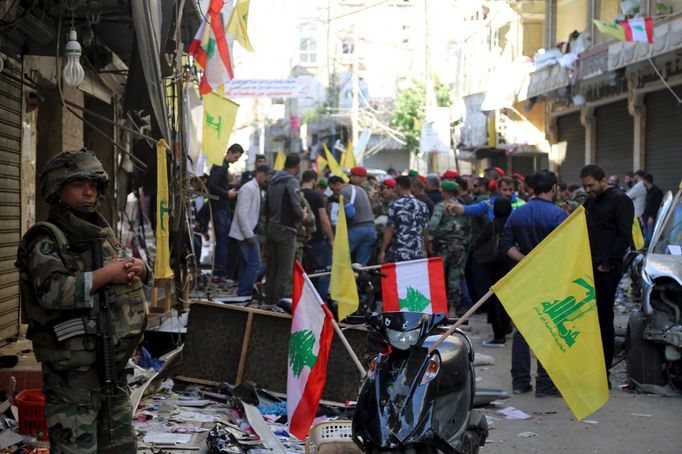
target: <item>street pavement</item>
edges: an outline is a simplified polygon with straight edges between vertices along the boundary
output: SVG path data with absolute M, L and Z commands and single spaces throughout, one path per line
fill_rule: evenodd
M 626 382 L 625 360 L 617 365 L 612 373 L 613 388 L 606 405 L 582 421 L 576 421 L 563 399 L 551 397 L 536 398 L 533 392 L 521 395 L 514 395 L 509 399 L 483 409 L 491 426 L 488 442 L 481 452 L 485 454 L 510 453 L 557 453 L 568 452 L 576 454 L 587 453 L 682 453 L 682 399 L 641 394 L 621 389 L 621 385 Z M 474 315 L 467 330 L 476 352 L 494 356 L 495 365 L 476 367 L 477 386 L 503 389 L 511 393 L 511 340 L 502 348 L 486 348 L 481 345 L 492 332 L 483 315 Z M 532 417 L 526 420 L 508 420 L 497 411 L 509 406 L 516 407 Z M 617 325 L 627 323 L 627 313 L 617 317 Z M 535 359 L 533 359 L 533 377 L 535 374 Z

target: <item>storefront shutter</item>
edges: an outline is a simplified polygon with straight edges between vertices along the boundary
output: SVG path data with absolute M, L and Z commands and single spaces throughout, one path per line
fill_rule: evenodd
M 638 169 L 633 169 L 633 156 L 634 122 L 633 117 L 628 113 L 627 101 L 623 100 L 596 108 L 596 134 L 597 138 L 596 163 L 603 168 L 607 176 L 616 174 L 622 182 L 625 173 Z
M 17 335 L 19 326 L 19 300 L 18 273 L 14 265 L 21 234 L 20 172 L 21 164 L 21 119 L 22 95 L 20 63 L 6 55 L 5 67 L 0 74 L 0 208 L 0 268 L 0 342 Z
M 662 90 L 645 96 L 646 112 L 646 138 L 645 171 L 653 175 L 655 184 L 665 191 L 670 190 L 676 190 L 682 178 L 682 108 L 668 90 Z M 678 96 L 682 96 L 682 87 L 676 87 L 675 90 Z

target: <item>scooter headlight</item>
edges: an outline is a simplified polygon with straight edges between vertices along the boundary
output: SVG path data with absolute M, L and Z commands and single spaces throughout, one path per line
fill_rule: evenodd
M 419 340 L 420 332 L 420 328 L 419 328 L 408 331 L 398 331 L 390 329 L 386 329 L 387 336 L 389 341 L 390 345 L 400 350 L 407 350 L 412 346 L 416 345 Z
M 428 365 L 420 383 L 420 385 L 424 385 L 428 383 L 434 379 L 438 375 L 440 368 L 441 362 L 440 357 L 437 353 L 431 356 L 431 357 Z

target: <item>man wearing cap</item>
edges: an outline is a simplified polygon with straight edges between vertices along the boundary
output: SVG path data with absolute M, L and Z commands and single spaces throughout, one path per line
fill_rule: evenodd
M 396 189 L 396 183 L 395 179 L 391 178 L 387 178 L 383 180 L 381 187 L 381 211 L 382 215 L 386 215 L 388 210 L 390 203 L 397 198 Z
M 444 200 L 436 205 L 430 223 L 429 229 L 433 239 L 433 252 L 443 258 L 447 285 L 446 286 L 450 311 L 453 315 L 462 303 L 461 281 L 463 276 L 467 249 L 471 236 L 471 219 L 467 217 L 454 215 L 444 209 L 447 202 L 456 198 L 460 203 L 464 201 L 457 196 L 461 189 L 455 181 L 445 180 L 441 184 Z
M 369 262 L 377 236 L 374 224 L 374 217 L 369 199 L 367 194 L 363 188 L 353 184 L 347 186 L 339 176 L 334 176 L 329 179 L 329 186 L 336 196 L 343 195 L 344 200 L 344 204 L 352 203 L 355 209 L 355 214 L 352 218 L 347 219 L 348 227 L 348 235 L 350 252 L 355 258 L 355 262 L 359 263 L 364 266 Z
M 425 190 L 424 183 L 426 180 L 426 178 L 422 176 L 418 175 L 411 179 L 412 186 L 411 191 L 413 196 L 427 206 L 429 218 L 433 213 L 435 205 L 431 199 L 425 194 Z
M 367 169 L 361 166 L 358 166 L 351 169 L 350 174 L 351 172 L 350 180 L 353 185 L 361 187 L 366 193 L 370 202 L 372 212 L 376 215 L 380 212 L 381 206 L 377 192 L 368 181 L 367 176 Z
M 388 210 L 388 220 L 378 257 L 378 263 L 406 261 L 425 258 L 428 247 L 429 219 L 428 210 L 425 204 L 414 197 L 411 193 L 411 179 L 406 176 L 401 176 L 396 179 L 398 198 L 391 203 Z
M 453 180 L 459 176 L 459 172 L 451 170 L 448 170 L 443 173 L 442 178 L 444 180 Z

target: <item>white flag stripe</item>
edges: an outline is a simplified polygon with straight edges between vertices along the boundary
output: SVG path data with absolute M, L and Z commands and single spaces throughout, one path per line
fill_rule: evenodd
M 406 299 L 408 287 L 421 292 L 430 302 L 431 298 L 430 285 L 428 263 L 428 259 L 405 262 L 397 262 L 395 270 L 396 274 L 397 290 L 399 299 Z M 432 306 L 430 305 L 423 311 L 426 313 L 432 313 Z M 401 311 L 408 311 L 408 309 L 401 308 Z
M 303 274 L 304 283 L 299 301 L 293 315 L 291 333 L 301 330 L 311 330 L 315 337 L 315 344 L 313 348 L 313 352 L 316 356 L 319 355 L 321 332 L 324 326 L 326 315 L 321 306 L 322 302 L 321 298 L 315 289 L 306 274 Z M 301 399 L 311 371 L 309 367 L 304 367 L 298 378 L 294 376 L 290 365 L 288 365 L 287 410 L 289 415 L 293 415 L 296 408 Z

